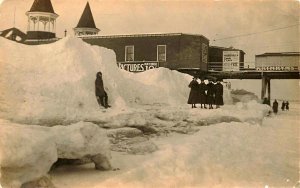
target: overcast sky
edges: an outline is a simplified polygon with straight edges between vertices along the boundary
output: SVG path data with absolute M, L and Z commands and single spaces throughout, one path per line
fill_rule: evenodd
M 94 17 L 96 25 L 101 31 L 100 35 L 123 34 L 158 33 L 173 33 L 178 32 L 182 33 L 201 34 L 207 37 L 210 41 L 210 45 L 215 45 L 227 47 L 232 46 L 246 51 L 246 61 L 254 61 L 255 55 L 267 52 L 292 51 L 299 51 L 299 41 L 300 35 L 299 31 L 300 5 L 299 1 L 237 1 L 220 1 L 196 0 L 192 1 L 176 0 L 126 0 L 89 0 Z M 69 35 L 73 35 L 73 29 L 77 24 L 87 1 L 85 0 L 52 0 L 52 4 L 55 11 L 59 16 L 57 20 L 57 37 L 63 37 L 65 28 Z M 27 28 L 27 18 L 25 14 L 31 7 L 34 0 L 0 0 L 0 31 L 14 26 L 14 11 L 16 8 L 15 19 L 15 26 L 25 32 Z M 231 38 L 231 36 L 241 36 Z M 257 33 L 252 35 L 247 34 Z

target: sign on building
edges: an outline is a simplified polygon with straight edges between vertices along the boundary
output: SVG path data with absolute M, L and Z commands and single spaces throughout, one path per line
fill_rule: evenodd
M 239 65 L 240 63 L 240 51 L 223 51 L 223 71 L 239 71 L 240 69 Z
M 119 62 L 118 65 L 118 67 L 124 70 L 131 72 L 142 72 L 152 69 L 157 68 L 159 67 L 159 63 L 157 62 L 129 62 L 131 63 L 127 62 Z

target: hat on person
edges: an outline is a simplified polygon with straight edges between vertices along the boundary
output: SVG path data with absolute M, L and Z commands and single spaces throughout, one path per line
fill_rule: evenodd
M 98 71 L 96 75 L 97 77 L 102 76 L 102 74 L 99 70 L 99 73 Z

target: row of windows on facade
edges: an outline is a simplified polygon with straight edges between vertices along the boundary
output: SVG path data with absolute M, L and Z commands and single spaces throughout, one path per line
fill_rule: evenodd
M 166 45 L 157 45 L 157 61 L 162 62 L 166 61 Z M 125 61 L 134 61 L 134 47 L 133 45 L 131 46 L 125 46 Z

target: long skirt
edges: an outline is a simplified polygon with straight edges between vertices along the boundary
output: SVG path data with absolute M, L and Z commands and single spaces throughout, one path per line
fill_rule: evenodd
M 188 104 L 196 104 L 198 99 L 198 95 L 197 97 L 198 93 L 196 90 L 193 90 L 191 89 L 188 100 Z

